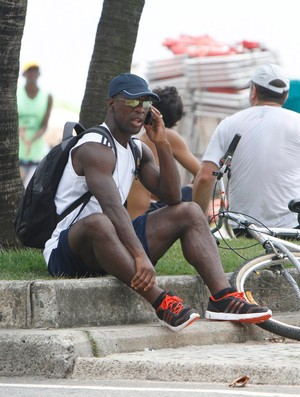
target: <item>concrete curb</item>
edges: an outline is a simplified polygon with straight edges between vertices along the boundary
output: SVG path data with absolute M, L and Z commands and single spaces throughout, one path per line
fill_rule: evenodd
M 51 378 L 66 378 L 72 376 L 76 360 L 95 359 L 100 363 L 104 358 L 112 354 L 136 354 L 133 352 L 156 351 L 167 348 L 176 349 L 191 346 L 201 346 L 213 344 L 226 344 L 230 343 L 241 344 L 248 340 L 263 341 L 269 334 L 254 326 L 244 325 L 227 322 L 213 322 L 203 319 L 180 332 L 175 333 L 157 324 L 142 324 L 74 329 L 53 329 L 47 330 L 43 329 L 19 330 L 0 330 L 0 376 L 37 376 Z M 92 375 L 87 372 L 87 377 Z M 83 372 L 78 370 L 77 364 L 77 372 Z
M 119 379 L 163 381 L 173 382 L 180 381 L 210 383 L 230 383 L 236 379 L 245 375 L 249 376 L 251 384 L 286 385 L 300 385 L 299 373 L 300 369 L 300 345 L 292 343 L 274 344 L 267 342 L 258 344 L 251 343 L 201 346 L 190 346 L 177 349 L 163 349 L 156 351 L 146 351 L 128 354 L 111 355 L 100 360 L 93 358 L 77 358 L 72 377 L 78 379 Z
M 63 331 L 59 330 L 54 331 L 52 330 L 0 330 L 0 376 L 37 376 L 53 378 L 63 378 L 68 377 L 73 373 L 74 361 L 76 357 L 93 357 L 91 346 L 85 334 L 81 331 L 67 330 Z
M 0 281 L 0 329 L 14 328 L 18 329 L 35 328 L 66 328 L 87 326 L 107 326 L 124 324 L 147 323 L 156 322 L 157 319 L 152 307 L 132 290 L 113 277 L 108 276 L 103 278 L 23 281 Z M 158 283 L 165 289 L 170 289 L 181 297 L 186 303 L 195 307 L 203 315 L 208 301 L 209 291 L 199 276 L 161 276 Z
M 159 325 L 154 311 L 151 306 L 134 292 L 112 277 L 100 278 L 95 279 L 0 282 L 0 376 L 19 376 L 54 378 L 105 379 L 140 379 L 206 382 L 224 382 L 237 377 L 240 371 L 250 373 L 255 383 L 299 385 L 300 342 L 276 344 L 269 342 L 281 340 L 256 326 L 201 320 L 180 332 L 175 333 Z M 186 303 L 197 308 L 203 317 L 210 293 L 199 276 L 159 276 L 159 284 L 165 289 L 170 289 L 184 299 Z

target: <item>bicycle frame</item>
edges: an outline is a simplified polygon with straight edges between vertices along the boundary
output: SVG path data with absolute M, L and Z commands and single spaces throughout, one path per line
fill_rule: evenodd
M 300 252 L 300 246 L 289 241 L 283 240 L 275 236 L 277 235 L 297 239 L 299 239 L 300 233 L 299 229 L 279 228 L 263 228 L 249 222 L 244 215 L 231 212 L 229 211 L 223 210 L 218 213 L 219 217 L 217 226 L 212 230 L 217 231 L 222 227 L 224 218 L 225 219 L 231 220 L 242 226 L 249 234 L 265 248 L 267 253 L 273 253 L 279 259 L 288 258 L 290 261 L 296 268 L 300 275 L 300 263 L 293 253 L 294 252 Z M 300 300 L 300 291 L 299 287 L 294 279 L 286 269 L 282 266 L 280 266 L 280 271 L 290 284 Z M 221 186 L 219 193 L 221 194 L 221 203 L 225 206 L 226 199 L 224 186 L 222 178 L 217 181 Z
M 289 241 L 281 239 L 280 236 L 282 237 L 300 240 L 300 229 L 282 228 L 274 228 L 260 227 L 250 221 L 242 214 L 233 212 L 226 210 L 227 204 L 227 200 L 226 191 L 223 178 L 226 173 L 230 170 L 230 165 L 235 147 L 230 152 L 225 154 L 224 158 L 220 160 L 220 166 L 217 172 L 214 173 L 216 180 L 218 191 L 218 195 L 220 199 L 220 208 L 218 212 L 218 221 L 216 226 L 211 231 L 214 233 L 220 230 L 224 223 L 224 219 L 230 220 L 238 224 L 266 249 L 266 253 L 272 253 L 279 259 L 289 258 L 290 262 L 296 267 L 300 275 L 300 263 L 293 253 L 294 252 L 300 252 L 300 246 Z M 282 265 L 280 270 L 285 278 L 289 281 L 300 300 L 300 290 L 296 282 L 287 270 Z M 231 235 L 235 235 L 232 231 Z
M 252 220 L 250 215 L 229 211 L 228 206 L 227 193 L 223 179 L 224 175 L 229 171 L 233 154 L 240 138 L 237 133 L 225 154 L 220 160 L 218 170 L 212 174 L 216 177 L 217 194 L 220 200 L 220 208 L 213 217 L 219 216 L 215 227 L 211 228 L 212 233 L 220 232 L 224 224 L 229 238 L 236 238 L 229 222 L 224 223 L 224 220 L 235 223 L 261 245 L 265 248 L 266 254 L 251 259 L 240 265 L 232 275 L 230 281 L 237 290 L 243 292 L 249 301 L 255 303 L 256 299 L 273 310 L 273 316 L 267 321 L 257 325 L 263 329 L 281 336 L 286 337 L 300 341 L 300 325 L 299 321 L 300 305 L 300 286 L 299 282 L 300 268 L 300 246 L 286 239 L 300 240 L 300 229 L 267 227 L 263 225 L 259 225 L 259 221 Z M 300 199 L 289 202 L 290 211 L 299 212 Z M 277 313 L 280 306 L 283 310 L 283 315 Z M 255 296 L 251 293 L 252 286 Z
M 233 221 L 243 228 L 266 249 L 266 252 L 270 253 L 272 252 L 277 255 L 279 255 L 278 250 L 289 258 L 296 267 L 300 274 L 300 263 L 289 251 L 300 252 L 300 246 L 285 240 L 280 239 L 280 237 L 289 238 L 299 240 L 300 238 L 300 229 L 284 228 L 272 228 L 260 227 L 248 221 L 243 214 L 231 212 L 226 210 L 227 204 L 227 200 L 226 191 L 223 178 L 226 173 L 230 170 L 230 166 L 233 154 L 239 140 L 238 138 L 235 147 L 225 154 L 224 158 L 220 160 L 220 168 L 215 172 L 218 194 L 220 201 L 220 208 L 218 212 L 218 220 L 217 225 L 211 229 L 212 234 L 220 230 L 224 223 L 224 219 Z
M 221 206 L 218 215 L 218 222 L 215 228 L 212 229 L 212 234 L 221 229 L 224 219 L 227 219 L 235 222 L 241 226 L 256 240 L 265 248 L 267 253 L 273 253 L 280 258 L 284 254 L 293 263 L 300 273 L 300 263 L 291 252 L 300 252 L 300 246 L 289 241 L 278 238 L 279 236 L 300 240 L 300 229 L 282 228 L 268 228 L 260 227 L 248 221 L 244 215 L 238 213 L 234 213 L 226 210 L 226 191 L 224 186 L 223 175 L 228 171 L 232 157 L 228 156 L 224 163 L 216 174 L 217 178 L 218 192 L 221 202 Z M 296 284 L 297 292 L 300 298 L 300 290 Z
M 287 228 L 283 229 L 277 228 L 263 228 L 249 222 L 243 215 L 230 212 L 231 211 L 224 211 L 221 213 L 219 213 L 219 218 L 222 219 L 226 218 L 235 222 L 244 227 L 247 232 L 265 248 L 267 253 L 273 253 L 279 257 L 283 254 L 290 259 L 291 262 L 293 263 L 300 273 L 300 264 L 299 262 L 291 252 L 300 252 L 300 246 L 296 244 L 289 241 L 283 240 L 275 236 L 280 234 L 283 236 L 298 239 L 300 234 L 298 229 L 291 229 Z

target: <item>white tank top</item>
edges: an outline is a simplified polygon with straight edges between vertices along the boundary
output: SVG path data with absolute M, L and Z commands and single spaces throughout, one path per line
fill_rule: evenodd
M 102 136 L 97 133 L 88 133 L 82 137 L 70 152 L 67 164 L 58 187 L 55 202 L 58 214 L 60 214 L 76 200 L 88 191 L 85 176 L 81 176 L 77 175 L 73 167 L 71 154 L 74 149 L 87 142 L 93 142 L 102 143 Z M 122 203 L 124 204 L 129 193 L 134 178 L 135 164 L 135 160 L 131 149 L 128 143 L 126 149 L 114 139 L 117 150 L 117 161 L 113 174 L 113 178 L 118 188 Z M 101 206 L 93 195 L 77 219 L 76 217 L 80 210 L 81 206 L 75 209 L 60 222 L 58 224 L 51 237 L 46 243 L 43 254 L 47 264 L 53 249 L 57 247 L 60 232 L 66 229 L 71 225 L 75 218 L 78 220 L 91 214 L 97 212 L 102 212 Z M 141 151 L 141 142 L 137 140 L 136 142 Z M 107 128 L 106 124 L 101 124 Z

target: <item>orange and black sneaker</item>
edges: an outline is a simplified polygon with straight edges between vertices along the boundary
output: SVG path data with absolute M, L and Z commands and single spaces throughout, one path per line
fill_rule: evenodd
M 266 307 L 260 307 L 259 305 L 251 303 L 247 300 L 243 292 L 238 292 L 232 288 L 227 288 L 210 297 L 207 310 L 205 314 L 205 318 L 211 320 L 233 321 L 243 323 L 252 323 L 254 324 L 263 322 L 269 319 L 272 315 L 272 311 Z
M 184 305 L 182 299 L 174 295 L 169 291 L 164 293 L 157 299 L 161 300 L 161 301 L 156 311 L 157 316 L 161 325 L 167 327 L 173 331 L 179 331 L 188 326 L 199 319 L 201 317 L 194 309 Z

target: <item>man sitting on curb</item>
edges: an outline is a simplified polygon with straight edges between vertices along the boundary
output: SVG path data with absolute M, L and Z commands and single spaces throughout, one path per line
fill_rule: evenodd
M 175 331 L 181 330 L 201 317 L 194 309 L 183 304 L 182 300 L 171 292 L 162 290 L 158 285 L 154 265 L 179 238 L 185 258 L 200 274 L 210 290 L 211 294 L 206 317 L 213 320 L 226 320 L 255 323 L 267 320 L 271 315 L 271 310 L 248 303 L 243 295 L 232 289 L 223 270 L 216 244 L 200 207 L 194 202 L 181 202 L 180 177 L 166 136 L 164 123 L 160 112 L 152 106 L 152 101 L 159 101 L 159 97 L 150 90 L 145 80 L 133 74 L 125 73 L 116 77 L 110 82 L 108 90 L 108 109 L 105 121 L 102 125 L 110 131 L 115 141 L 117 156 L 111 148 L 102 143 L 102 135 L 95 133 L 86 134 L 70 152 L 68 162 L 58 188 L 55 200 L 59 214 L 88 189 L 93 195 L 81 213 L 77 208 L 59 223 L 47 243 L 44 252 L 49 271 L 53 276 L 78 277 L 112 275 L 134 290 L 152 305 L 161 324 Z M 152 112 L 153 124 L 145 127 L 150 140 L 154 143 L 159 157 L 160 170 L 156 164 L 151 151 L 145 144 L 138 141 L 142 155 L 139 173 L 139 178 L 146 188 L 161 200 L 166 202 L 168 206 L 137 218 L 132 222 L 124 205 L 135 175 L 135 160 L 128 143 L 131 136 L 137 134 L 143 125 L 148 110 Z

